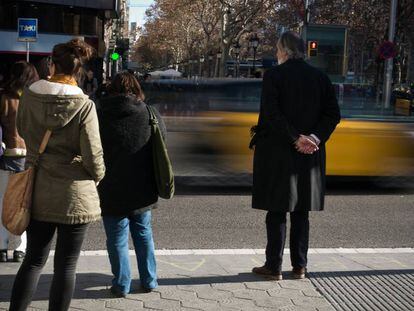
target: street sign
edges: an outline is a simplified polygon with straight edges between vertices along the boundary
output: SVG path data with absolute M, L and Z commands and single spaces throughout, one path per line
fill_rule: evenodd
M 34 18 L 18 18 L 18 41 L 31 42 L 35 42 L 37 41 L 38 29 L 38 19 Z
M 390 41 L 386 41 L 382 43 L 379 48 L 378 51 L 380 58 L 385 60 L 388 59 L 395 57 L 397 54 L 397 52 L 396 47 L 394 43 Z

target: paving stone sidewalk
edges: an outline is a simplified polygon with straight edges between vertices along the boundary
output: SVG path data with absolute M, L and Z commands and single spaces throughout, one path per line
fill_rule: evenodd
M 264 255 L 257 254 L 243 255 L 165 255 L 157 257 L 160 287 L 150 293 L 139 292 L 139 280 L 134 281 L 132 293 L 125 299 L 112 298 L 108 290 L 111 282 L 110 266 L 107 257 L 94 255 L 82 256 L 79 261 L 76 288 L 70 310 L 233 310 L 283 310 L 288 311 L 301 310 L 305 311 L 350 310 L 398 310 L 405 311 L 414 310 L 414 253 L 369 253 L 325 254 L 309 254 L 310 279 L 304 280 L 289 279 L 289 259 L 286 255 L 284 280 L 279 282 L 265 280 L 250 273 L 252 267 L 263 264 Z M 0 268 L 0 310 L 8 310 L 11 287 L 19 265 L 15 263 L 1 263 Z M 50 257 L 39 283 L 38 289 L 29 310 L 47 310 L 49 289 L 53 270 L 53 257 Z M 134 276 L 137 277 L 136 263 L 131 255 Z

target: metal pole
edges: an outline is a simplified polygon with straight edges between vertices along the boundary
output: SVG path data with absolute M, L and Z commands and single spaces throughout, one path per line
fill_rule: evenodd
M 304 42 L 307 47 L 307 28 L 309 21 L 309 11 L 308 13 L 309 7 L 309 0 L 306 0 L 305 3 L 305 7 L 304 14 L 305 14 L 304 18 L 303 31 L 302 36 Z
M 239 69 L 239 56 L 240 55 L 236 54 L 236 58 L 235 71 L 235 77 L 238 78 L 239 72 L 238 73 Z
M 240 75 L 240 59 L 238 54 L 237 57 L 237 74 L 236 78 L 238 78 Z
M 256 67 L 256 48 L 253 48 L 254 50 L 253 66 L 253 75 L 255 75 Z
M 29 62 L 29 56 L 30 46 L 30 42 L 28 41 L 26 41 L 26 61 Z
M 393 58 L 389 58 L 391 59 L 386 60 L 385 67 L 385 71 L 384 94 L 384 100 L 383 104 L 384 108 L 389 108 L 390 106 L 393 73 Z M 394 42 L 395 32 L 396 18 L 397 6 L 398 0 L 391 0 L 390 21 L 389 26 L 389 30 L 388 39 L 390 42 Z

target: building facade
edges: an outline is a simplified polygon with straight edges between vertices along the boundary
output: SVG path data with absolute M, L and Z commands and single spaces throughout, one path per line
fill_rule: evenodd
M 2 0 L 0 4 L 0 73 L 6 77 L 10 65 L 17 61 L 26 59 L 26 43 L 18 41 L 18 18 L 38 18 L 38 36 L 36 42 L 30 43 L 30 62 L 35 64 L 51 54 L 54 45 L 65 42 L 76 37 L 82 38 L 96 49 L 96 57 L 88 65 L 95 73 L 99 81 L 103 75 L 104 62 L 107 52 L 107 46 L 105 42 L 105 25 L 114 19 L 118 18 L 119 10 L 119 1 L 115 0 L 44 0 L 32 1 L 22 0 L 18 1 Z

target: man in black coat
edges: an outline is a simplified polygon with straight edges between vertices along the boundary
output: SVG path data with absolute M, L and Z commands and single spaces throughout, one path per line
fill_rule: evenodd
M 290 213 L 291 222 L 290 243 L 290 253 L 294 278 L 305 278 L 309 237 L 309 211 L 322 211 L 324 206 L 325 182 L 325 144 L 340 120 L 340 113 L 334 89 L 327 75 L 304 62 L 304 42 L 295 32 L 285 32 L 280 38 L 277 45 L 278 66 L 266 72 L 263 80 L 262 99 L 259 120 L 254 139 L 255 150 L 254 157 L 252 206 L 256 209 L 267 210 L 266 223 L 267 233 L 266 261 L 264 266 L 254 268 L 253 272 L 275 280 L 282 280 L 282 262 L 286 233 L 286 213 Z

